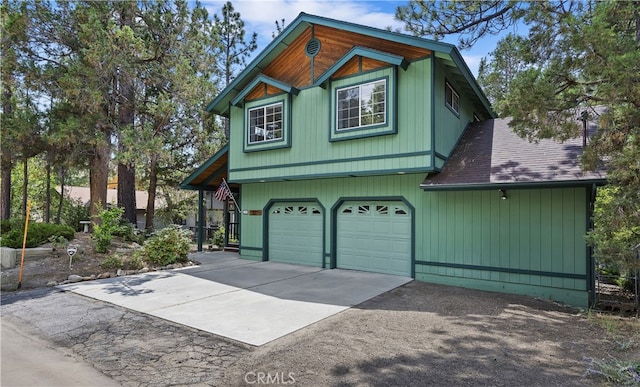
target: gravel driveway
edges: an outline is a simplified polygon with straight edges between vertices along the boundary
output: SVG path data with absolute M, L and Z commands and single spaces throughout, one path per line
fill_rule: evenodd
M 603 357 L 615 351 L 616 343 L 608 338 L 604 329 L 577 312 L 552 303 L 519 296 L 500 294 L 422 283 L 415 281 L 261 347 L 251 347 L 149 316 L 77 295 L 44 289 L 2 295 L 2 318 L 65 350 L 126 386 L 201 385 L 261 385 L 270 384 L 310 386 L 488 385 L 580 385 L 598 383 L 597 379 L 582 377 L 587 367 L 585 357 Z M 636 344 L 625 356 L 640 356 L 640 350 Z M 272 313 L 287 313 L 276 309 Z

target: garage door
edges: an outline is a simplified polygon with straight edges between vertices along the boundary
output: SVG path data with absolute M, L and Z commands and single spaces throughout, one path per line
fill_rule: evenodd
M 321 207 L 314 203 L 275 203 L 269 211 L 268 233 L 269 237 L 269 261 L 318 266 L 321 266 L 323 261 L 323 216 Z
M 407 276 L 411 276 L 411 249 L 412 245 L 411 226 L 411 212 L 406 204 L 399 202 L 365 202 L 359 203 L 347 202 L 339 208 L 337 216 L 337 237 L 336 255 L 337 267 L 343 268 Z

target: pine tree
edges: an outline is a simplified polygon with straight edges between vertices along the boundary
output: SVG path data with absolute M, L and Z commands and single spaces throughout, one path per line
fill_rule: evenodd
M 640 242 L 640 3 L 636 1 L 555 1 L 533 2 L 495 1 L 411 1 L 409 5 L 398 8 L 396 16 L 406 23 L 406 28 L 413 33 L 437 38 L 454 33 L 460 34 L 459 45 L 465 49 L 484 36 L 501 32 L 520 22 L 528 28 L 527 35 L 499 45 L 492 62 L 484 64 L 483 75 L 497 75 L 495 79 L 484 79 L 490 87 L 506 87 L 494 93 L 501 115 L 512 116 L 511 126 L 519 135 L 532 139 L 553 137 L 561 140 L 576 136 L 580 131 L 580 118 L 584 111 L 599 123 L 597 133 L 591 139 L 582 159 L 583 167 L 590 169 L 605 165 L 611 188 L 606 200 L 600 201 L 601 211 L 596 212 L 595 227 L 588 237 L 598 258 L 616 262 L 628 269 L 638 269 L 640 262 L 634 255 L 633 247 Z M 507 66 L 500 57 L 513 57 L 517 62 L 517 71 L 510 81 L 504 76 Z

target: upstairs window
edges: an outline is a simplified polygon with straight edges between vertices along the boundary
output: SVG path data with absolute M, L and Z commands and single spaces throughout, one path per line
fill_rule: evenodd
M 249 144 L 257 144 L 271 141 L 280 140 L 283 138 L 283 102 L 272 104 L 255 108 L 249 109 L 248 114 L 248 140 Z
M 459 95 L 447 81 L 445 84 L 445 104 L 454 114 L 458 115 L 460 114 L 459 109 Z
M 342 130 L 365 127 L 373 125 L 385 124 L 387 117 L 386 107 L 387 105 L 386 101 L 387 79 L 383 79 L 372 82 L 343 88 L 336 89 L 336 119 L 337 117 L 336 128 L 338 131 Z

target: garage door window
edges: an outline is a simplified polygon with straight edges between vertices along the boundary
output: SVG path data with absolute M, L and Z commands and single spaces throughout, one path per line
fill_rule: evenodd
M 407 211 L 403 207 L 397 206 L 391 206 L 391 213 L 390 211 L 390 207 L 386 205 L 350 205 L 342 207 L 341 214 L 350 215 L 367 215 L 365 214 L 374 215 L 388 215 L 392 213 L 396 215 L 408 215 Z

